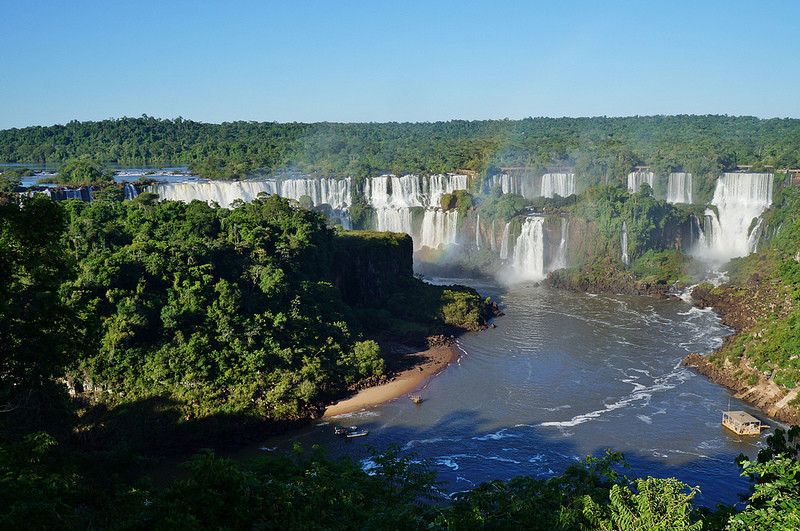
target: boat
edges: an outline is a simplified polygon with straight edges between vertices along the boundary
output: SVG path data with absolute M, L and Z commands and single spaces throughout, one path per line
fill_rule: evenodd
M 346 428 L 342 426 L 338 425 L 334 427 L 334 434 L 337 435 L 345 435 L 347 432 L 347 428 Z
M 423 398 L 421 396 L 417 395 L 408 395 L 408 398 L 415 404 L 419 404 L 423 402 Z
M 768 425 L 762 424 L 760 420 L 743 411 L 724 411 L 722 419 L 722 425 L 738 435 L 759 435 L 763 429 L 769 429 Z
M 364 429 L 365 430 L 355 431 L 348 431 L 346 435 L 347 438 L 351 438 L 360 437 L 368 435 L 368 430 Z

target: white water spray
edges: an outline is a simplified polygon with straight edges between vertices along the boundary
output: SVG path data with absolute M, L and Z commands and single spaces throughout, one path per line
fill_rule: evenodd
M 711 204 L 716 207 L 716 211 L 707 208 L 705 215 L 703 234 L 695 246 L 693 254 L 712 263 L 723 263 L 735 257 L 745 256 L 754 250 L 756 245 L 759 223 L 755 221 L 772 202 L 772 173 L 725 173 L 719 178 Z

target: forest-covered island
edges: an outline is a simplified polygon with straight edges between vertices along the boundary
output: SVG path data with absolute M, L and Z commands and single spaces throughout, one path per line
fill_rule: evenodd
M 762 405 L 796 424 L 800 362 L 796 353 L 800 198 L 790 170 L 800 167 L 800 121 L 717 116 L 554 119 L 416 124 L 208 124 L 146 117 L 0 131 L 0 161 L 21 165 L 3 171 L 0 204 L 0 262 L 5 280 L 0 292 L 0 386 L 3 478 L 0 488 L 8 506 L 0 523 L 41 528 L 248 527 L 538 528 L 545 529 L 617 528 L 736 529 L 790 527 L 800 520 L 799 430 L 776 433 L 756 463 L 742 462 L 743 470 L 757 481 L 747 509 L 694 507 L 690 488 L 673 479 L 630 480 L 620 473 L 618 453 L 590 459 L 547 481 L 525 478 L 490 482 L 446 502 L 431 471 L 393 448 L 377 454 L 378 476 L 368 476 L 353 463 L 306 454 L 241 465 L 203 453 L 191 461 L 189 477 L 157 490 L 137 465 L 143 457 L 225 443 L 233 433 L 264 434 L 317 415 L 326 404 L 350 390 L 381 380 L 391 362 L 380 344 L 400 340 L 422 344 L 427 337 L 483 327 L 496 310 L 473 289 L 427 285 L 414 276 L 412 253 L 421 270 L 489 274 L 499 249 L 464 250 L 446 262 L 415 248 L 409 236 L 332 226 L 324 208 L 267 195 L 231 208 L 199 202 L 164 201 L 141 185 L 138 197 L 126 201 L 107 164 L 184 166 L 212 180 L 270 176 L 287 169 L 321 177 L 350 177 L 358 183 L 382 175 L 465 173 L 471 186 L 442 195 L 439 208 L 454 215 L 477 236 L 496 238 L 502 227 L 520 236 L 533 212 L 553 243 L 567 218 L 570 244 L 561 267 L 549 271 L 545 281 L 558 288 L 671 296 L 675 288 L 702 280 L 702 267 L 687 253 L 694 219 L 700 221 L 721 174 L 742 170 L 772 173 L 772 203 L 763 215 L 759 251 L 730 262 L 728 285 L 698 284 L 695 299 L 718 309 L 738 332 L 702 364 L 747 388 L 775 387 L 778 392 Z M 58 202 L 16 194 L 25 165 L 64 163 L 57 179 L 61 185 L 95 185 L 94 200 Z M 504 193 L 494 175 L 521 173 L 536 177 L 568 167 L 578 181 L 575 195 L 532 199 L 520 193 Z M 695 176 L 693 202 L 679 206 L 665 201 L 665 178 L 630 191 L 625 179 L 636 170 L 663 176 L 679 171 Z M 350 210 L 354 228 L 371 229 L 373 209 L 356 197 Z

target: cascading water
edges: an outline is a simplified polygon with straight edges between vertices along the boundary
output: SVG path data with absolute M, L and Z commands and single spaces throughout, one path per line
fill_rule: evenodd
M 230 208 L 237 199 L 249 202 L 256 198 L 259 193 L 276 194 L 279 190 L 277 180 L 263 180 L 261 181 L 188 181 L 176 183 L 160 183 L 150 186 L 147 191 L 157 194 L 161 200 L 174 200 L 188 203 L 195 200 L 214 202 L 225 208 Z
M 469 186 L 469 176 L 461 174 L 451 174 L 443 175 L 433 175 L 424 181 L 427 183 L 427 206 L 436 207 L 440 206 L 441 197 L 445 194 L 451 193 L 457 190 L 466 190 Z
M 503 194 L 522 194 L 521 178 L 517 175 L 510 175 L 505 173 L 492 176 L 492 186 L 500 186 Z
M 501 237 L 500 258 L 502 260 L 507 260 L 509 252 L 509 237 L 510 223 L 506 223 Z
M 560 242 L 556 257 L 552 265 L 551 270 L 559 269 L 567 267 L 568 263 L 567 253 L 568 247 L 568 238 L 567 240 L 569 219 L 565 217 L 561 217 L 561 231 Z
M 448 245 L 456 243 L 456 239 L 458 222 L 458 212 L 455 210 L 447 212 L 437 210 L 427 209 L 424 214 L 420 237 L 415 239 L 412 234 L 415 244 L 415 250 L 425 246 L 436 250 L 441 245 Z
M 745 173 L 724 173 L 718 180 L 711 204 L 717 209 L 706 209 L 703 234 L 694 247 L 693 254 L 712 263 L 723 263 L 735 257 L 744 256 L 752 252 L 758 240 L 751 234 L 758 231 L 751 229 L 753 223 L 772 202 L 772 173 Z
M 638 193 L 640 188 L 643 183 L 647 183 L 652 188 L 654 184 L 654 176 L 653 172 L 632 172 L 627 175 L 628 189 L 630 193 Z
M 547 173 L 542 176 L 541 189 L 541 196 L 548 198 L 558 195 L 562 197 L 566 197 L 575 194 L 575 177 L 574 173 Z
M 670 173 L 668 179 L 667 198 L 667 202 L 675 204 L 676 203 L 681 203 L 692 204 L 692 173 L 676 172 L 678 173 Z
M 512 278 L 516 281 L 530 280 L 537 281 L 541 280 L 545 277 L 544 266 L 544 246 L 543 217 L 528 217 L 522 225 L 521 231 L 516 241 L 511 266 Z
M 334 211 L 348 209 L 352 205 L 351 196 L 351 178 L 340 179 L 322 178 L 318 179 L 310 178 L 293 178 L 280 181 L 278 194 L 282 197 L 298 200 L 304 196 L 308 196 L 311 200 L 313 207 L 328 203 Z
M 476 247 L 479 251 L 480 249 L 480 229 L 481 231 L 480 222 L 480 214 L 477 214 L 477 216 L 475 228 L 475 241 Z
M 127 200 L 132 200 L 138 196 L 138 192 L 135 186 L 127 182 L 124 186 L 124 198 Z
M 413 236 L 412 231 L 412 221 L 411 210 L 407 208 L 385 208 L 376 210 L 373 217 L 374 223 L 374 230 L 381 232 L 392 232 L 405 233 Z
M 627 226 L 625 221 L 623 221 L 621 238 L 622 242 L 621 247 L 622 245 L 621 260 L 626 266 L 630 266 L 630 262 L 628 254 L 628 245 Z

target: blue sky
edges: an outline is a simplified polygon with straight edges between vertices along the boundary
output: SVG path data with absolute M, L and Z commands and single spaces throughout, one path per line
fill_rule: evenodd
M 800 1 L 519 1 L 397 2 L 271 1 L 24 1 L 0 0 L 0 129 L 142 115 L 212 122 L 243 120 L 290 122 L 369 122 L 579 116 L 620 116 L 666 114 L 718 114 L 800 118 Z

